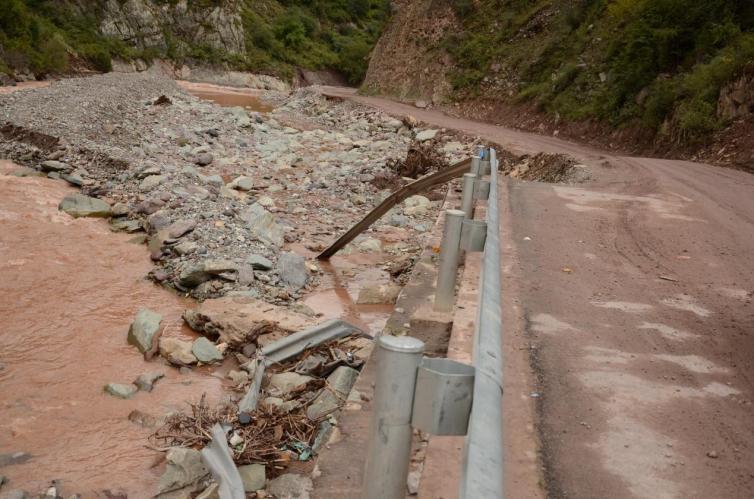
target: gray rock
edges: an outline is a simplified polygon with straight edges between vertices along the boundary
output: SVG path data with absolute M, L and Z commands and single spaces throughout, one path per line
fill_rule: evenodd
M 48 160 L 41 163 L 40 167 L 43 172 L 62 172 L 70 170 L 72 168 L 68 164 L 58 161 L 52 160 Z
M 267 271 L 273 269 L 273 263 L 268 259 L 261 255 L 257 254 L 253 254 L 246 258 L 246 263 L 252 266 L 253 270 L 260 270 Z
M 190 254 L 196 251 L 198 247 L 198 244 L 192 241 L 183 241 L 173 246 L 173 250 L 179 255 L 185 255 Z
M 408 219 L 405 215 L 397 214 L 393 214 L 390 219 L 389 221 L 390 225 L 398 227 L 403 227 L 407 225 L 408 223 Z
M 265 487 L 266 479 L 265 466 L 261 464 L 253 464 L 249 465 L 238 466 L 238 471 L 240 475 L 246 492 L 253 492 Z
M 202 179 L 205 183 L 218 187 L 220 187 L 224 185 L 224 181 L 222 177 L 219 175 L 211 175 L 207 176 L 203 176 Z
M 389 283 L 390 284 L 374 285 L 369 285 L 365 286 L 360 289 L 356 303 L 359 304 L 394 304 L 401 290 L 401 287 L 397 285 Z
M 13 489 L 2 495 L 2 499 L 29 499 L 32 497 L 25 491 L 21 489 Z
M 203 479 L 208 476 L 209 472 L 202 462 L 200 452 L 194 449 L 173 447 L 166 454 L 167 467 L 163 475 L 161 476 L 158 487 L 158 495 L 186 487 L 193 486 Z
M 253 188 L 253 184 L 252 180 L 248 177 L 244 176 L 240 176 L 231 181 L 230 187 L 239 190 L 244 191 L 248 191 Z
M 129 329 L 127 340 L 129 344 L 136 346 L 142 354 L 152 348 L 153 339 L 155 335 L 159 330 L 162 319 L 161 315 L 147 308 L 142 308 L 137 312 L 136 316 Z
M 148 233 L 153 234 L 161 230 L 167 228 L 171 224 L 171 220 L 169 216 L 165 210 L 161 210 L 154 213 L 147 217 L 146 224 L 146 228 Z
M 232 261 L 224 260 L 208 260 L 198 264 L 190 264 L 183 269 L 179 277 L 179 281 L 180 285 L 189 288 L 194 288 L 216 276 L 223 277 L 227 277 L 231 274 L 237 274 L 239 270 L 239 266 Z
M 326 416 L 340 407 L 342 401 L 346 399 L 358 377 L 359 371 L 346 366 L 339 366 L 327 379 L 328 389 L 322 390 L 312 403 L 307 409 L 307 417 L 311 420 L 318 420 Z
M 285 252 L 280 254 L 277 264 L 279 274 L 282 282 L 294 291 L 298 291 L 306 285 L 308 278 L 308 271 L 306 267 L 306 263 L 304 257 L 291 252 Z
M 422 100 L 416 100 L 414 104 L 415 106 L 415 107 L 423 109 L 428 107 L 428 103 L 426 101 Z
M 379 252 L 382 248 L 382 244 L 380 240 L 375 238 L 368 238 L 358 244 L 359 249 L 366 252 Z
M 313 489 L 312 479 L 304 475 L 288 473 L 290 474 L 284 474 L 270 481 L 266 489 L 267 493 L 272 495 L 278 499 L 310 499 L 310 493 Z
M 239 215 L 242 221 L 244 221 L 250 231 L 255 237 L 263 242 L 279 247 L 284 243 L 284 228 L 278 224 L 272 214 L 267 211 L 261 204 L 255 203 Z
M 146 373 L 139 375 L 133 383 L 138 389 L 142 391 L 151 392 L 154 386 L 157 381 L 166 375 L 162 372 L 153 372 L 151 373 Z
M 135 385 L 131 384 L 109 383 L 103 388 L 105 392 L 113 396 L 123 399 L 129 399 L 136 393 L 138 389 Z
M 147 192 L 152 190 L 158 186 L 166 180 L 166 177 L 162 175 L 150 175 L 142 180 L 138 187 L 141 192 Z
M 194 342 L 191 350 L 198 361 L 205 363 L 209 363 L 223 360 L 223 356 L 217 348 L 214 343 L 213 343 L 205 337 L 199 337 Z
M 84 217 L 107 217 L 111 216 L 111 210 L 109 205 L 104 201 L 77 193 L 73 193 L 64 197 L 59 205 L 59 209 L 67 213 L 75 218 Z
M 162 172 L 159 166 L 155 165 L 151 165 L 146 167 L 136 174 L 136 178 L 141 180 L 147 177 L 161 174 Z
M 76 173 L 72 173 L 70 174 L 61 174 L 61 178 L 70 184 L 77 187 L 81 187 L 84 181 L 82 176 Z
M 285 372 L 283 373 L 273 374 L 270 378 L 268 388 L 270 391 L 274 391 L 278 395 L 284 395 L 298 388 L 302 387 L 314 379 L 314 378 L 293 372 Z
M 168 237 L 172 239 L 176 239 L 181 237 L 187 234 L 195 229 L 197 224 L 195 220 L 180 220 L 173 223 L 167 227 Z
M 0 454 L 0 467 L 4 467 L 6 466 L 25 463 L 31 459 L 32 455 L 25 452 L 14 452 L 10 453 Z
M 195 163 L 200 166 L 206 166 L 212 163 L 214 159 L 213 155 L 208 152 L 203 152 L 196 155 L 195 159 Z
M 423 142 L 425 141 L 434 139 L 437 134 L 440 131 L 435 129 L 431 129 L 429 130 L 425 130 L 420 132 L 416 134 L 416 140 L 419 142 Z
M 110 222 L 112 230 L 117 231 L 129 233 L 133 233 L 138 232 L 143 230 L 142 223 L 138 220 L 129 220 L 120 218 L 122 219 L 111 219 L 111 222 Z

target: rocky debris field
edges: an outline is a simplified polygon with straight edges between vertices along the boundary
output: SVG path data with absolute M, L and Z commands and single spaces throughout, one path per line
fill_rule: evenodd
M 401 120 L 350 103 L 332 102 L 311 91 L 302 90 L 291 95 L 271 94 L 267 97 L 279 105 L 271 114 L 250 112 L 242 108 L 223 108 L 187 95 L 170 80 L 154 74 L 111 74 L 56 82 L 48 88 L 0 96 L 0 121 L 3 125 L 0 153 L 52 178 L 60 178 L 80 188 L 82 193 L 62 199 L 61 208 L 74 216 L 109 216 L 113 229 L 141 234 L 157 266 L 150 277 L 200 299 L 233 294 L 260 298 L 271 303 L 292 303 L 317 283 L 318 266 L 303 258 L 325 247 L 393 189 L 405 181 L 387 165 L 404 158 L 412 143 L 434 141 L 450 163 L 470 155 L 472 143 L 462 143 L 436 130 L 420 130 L 412 120 Z M 394 238 L 406 241 L 384 248 L 378 232 L 361 236 L 346 251 L 391 253 L 399 256 L 415 248 L 416 236 L 430 228 L 439 202 L 417 195 L 384 219 Z
M 133 241 L 144 242 L 155 265 L 149 278 L 202 301 L 198 307 L 186 311 L 182 319 L 199 337 L 167 331 L 158 307 L 138 310 L 123 340 L 153 365 L 135 379 L 114 379 L 102 387 L 105 395 L 125 400 L 158 387 L 168 368 L 184 370 L 205 366 L 226 380 L 230 391 L 219 406 L 209 406 L 198 392 L 191 412 L 168 415 L 131 412 L 128 420 L 153 430 L 152 446 L 167 451 L 165 472 L 159 485 L 160 497 L 214 497 L 215 488 L 195 449 L 208 444 L 210 423 L 222 423 L 248 491 L 259 497 L 297 497 L 311 487 L 312 457 L 331 439 L 338 438 L 337 409 L 361 401 L 350 389 L 373 344 L 359 332 L 312 347 L 297 356 L 260 370 L 261 351 L 283 338 L 316 325 L 320 314 L 300 301 L 324 278 L 322 265 L 311 259 L 394 190 L 431 169 L 469 157 L 475 142 L 443 130 L 425 129 L 409 117 L 402 120 L 351 103 L 328 100 L 313 91 L 264 95 L 276 108 L 268 114 L 237 108 L 223 108 L 188 95 L 168 79 L 153 74 L 106 75 L 55 82 L 50 87 L 0 96 L 0 154 L 22 165 L 16 176 L 46 176 L 79 188 L 60 200 L 59 209 L 73 217 L 106 218 L 113 231 L 133 233 Z M 444 188 L 407 199 L 338 254 L 359 263 L 328 270 L 348 279 L 358 279 L 361 271 L 367 272 L 352 298 L 356 304 L 379 305 L 394 303 L 422 246 L 422 235 L 430 231 L 444 196 Z M 432 151 L 418 171 L 402 170 L 400 164 L 414 164 L 410 150 Z M 257 395 L 258 405 L 239 416 L 252 387 Z M 371 281 L 369 269 L 378 265 L 389 281 Z M 53 483 L 52 497 L 63 490 Z

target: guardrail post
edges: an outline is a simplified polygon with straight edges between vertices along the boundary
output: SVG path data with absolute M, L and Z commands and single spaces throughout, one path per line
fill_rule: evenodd
M 452 310 L 454 301 L 455 287 L 460 250 L 460 243 L 463 221 L 466 213 L 459 210 L 446 210 L 445 225 L 440 249 L 439 266 L 434 305 L 434 310 L 447 312 Z
M 461 209 L 465 214 L 465 219 L 469 219 L 473 218 L 474 202 L 474 190 L 477 177 L 474 173 L 465 173 L 463 176 L 463 185 Z
M 412 437 L 411 419 L 417 373 L 424 349 L 424 343 L 420 340 L 406 336 L 399 337 L 384 335 L 377 340 L 376 363 L 376 376 L 369 444 L 362 493 L 362 499 L 396 499 L 406 497 L 406 482 L 409 468 Z

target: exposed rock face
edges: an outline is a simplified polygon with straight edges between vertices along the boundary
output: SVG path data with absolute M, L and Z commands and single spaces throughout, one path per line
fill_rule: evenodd
M 245 46 L 245 42 L 239 2 L 235 0 L 224 1 L 211 8 L 197 6 L 197 2 L 182 0 L 175 2 L 160 2 L 152 0 L 108 0 L 104 5 L 104 16 L 99 29 L 104 34 L 119 38 L 131 46 L 142 48 L 151 47 L 167 48 L 166 32 L 174 36 L 172 42 L 208 46 L 235 54 L 243 53 Z
M 444 101 L 449 95 L 452 89 L 447 76 L 454 66 L 446 53 L 438 54 L 435 47 L 441 42 L 447 32 L 457 31 L 459 27 L 450 2 L 442 4 L 426 0 L 396 0 L 391 4 L 394 12 L 389 23 L 372 52 L 369 68 L 363 85 L 372 92 L 392 94 L 402 99 L 424 98 L 435 103 Z
M 728 120 L 732 120 L 751 117 L 754 113 L 754 72 L 750 72 L 723 88 L 720 93 L 717 107 L 718 115 L 722 118 Z

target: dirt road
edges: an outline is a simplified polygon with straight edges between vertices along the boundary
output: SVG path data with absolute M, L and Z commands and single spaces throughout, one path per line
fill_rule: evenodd
M 580 185 L 559 185 L 508 180 L 501 203 L 508 220 L 502 228 L 508 259 L 502 263 L 505 303 L 519 318 L 508 323 L 507 356 L 529 355 L 534 379 L 531 397 L 536 400 L 546 487 L 548 497 L 599 498 L 749 498 L 754 490 L 754 310 L 754 175 L 690 162 L 613 156 L 563 140 L 477 123 L 377 98 L 354 96 L 349 89 L 327 89 L 328 94 L 351 98 L 395 114 L 409 114 L 434 126 L 458 129 L 498 143 L 518 153 L 564 152 L 591 166 L 592 180 Z M 507 448 L 507 456 L 516 458 L 516 449 Z M 506 427 L 507 434 L 524 430 Z M 508 398 L 507 404 L 525 403 Z

